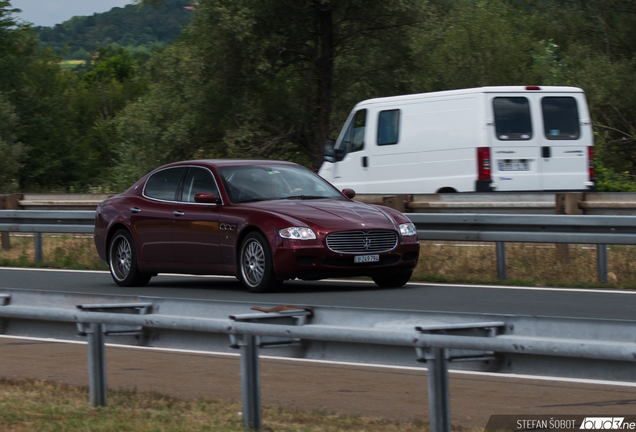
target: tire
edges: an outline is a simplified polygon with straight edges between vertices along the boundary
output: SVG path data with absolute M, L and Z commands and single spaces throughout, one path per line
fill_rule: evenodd
M 140 272 L 137 266 L 137 256 L 134 241 L 129 231 L 122 229 L 115 232 L 110 242 L 109 251 L 109 266 L 111 275 L 116 284 L 120 286 L 127 287 L 145 286 L 150 280 L 153 275 Z
M 280 286 L 281 282 L 277 280 L 274 271 L 272 254 L 267 240 L 260 232 L 252 232 L 246 236 L 240 248 L 239 261 L 239 278 L 247 289 L 251 292 L 256 293 L 261 293 L 273 291 Z
M 381 288 L 398 288 L 404 286 L 410 279 L 412 275 L 412 271 L 400 271 L 392 274 L 377 276 L 372 277 L 373 281 Z

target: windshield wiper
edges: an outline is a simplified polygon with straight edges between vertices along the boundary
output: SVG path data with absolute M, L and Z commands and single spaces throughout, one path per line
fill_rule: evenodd
M 298 199 L 302 200 L 309 199 L 318 199 L 327 198 L 329 197 L 322 196 L 302 195 L 293 195 L 295 196 L 291 196 L 284 198 L 287 199 Z

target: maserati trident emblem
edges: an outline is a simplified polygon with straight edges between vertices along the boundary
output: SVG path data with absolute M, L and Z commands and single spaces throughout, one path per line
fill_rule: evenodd
M 368 250 L 371 246 L 371 239 L 367 238 L 365 238 L 363 246 L 364 246 L 365 250 Z

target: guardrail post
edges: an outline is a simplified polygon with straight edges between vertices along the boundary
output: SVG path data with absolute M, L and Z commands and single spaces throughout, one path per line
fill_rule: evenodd
M 243 335 L 240 346 L 241 356 L 241 374 L 242 396 L 242 412 L 244 425 L 246 430 L 261 430 L 262 426 L 261 411 L 260 388 L 260 377 L 257 336 L 249 335 Z
M 428 383 L 430 430 L 432 432 L 450 432 L 450 404 L 448 374 L 446 351 L 444 348 L 430 348 L 429 356 L 427 356 L 426 361 L 428 371 L 427 375 Z
M 35 262 L 39 262 L 38 263 L 43 261 L 42 242 L 42 234 L 40 233 L 34 233 L 34 238 L 35 258 Z
M 86 324 L 86 333 L 88 344 L 88 361 L 89 383 L 90 403 L 92 407 L 103 406 L 107 406 L 107 387 L 106 372 L 105 349 L 103 325 L 95 323 Z
M 598 281 L 602 283 L 608 283 L 608 274 L 607 251 L 607 244 L 597 244 L 597 273 Z
M 497 269 L 497 275 L 498 279 L 506 279 L 507 277 L 506 249 L 506 242 L 496 242 Z

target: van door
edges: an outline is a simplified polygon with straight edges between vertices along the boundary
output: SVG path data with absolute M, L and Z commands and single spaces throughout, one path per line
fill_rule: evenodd
M 488 94 L 486 98 L 488 104 L 487 111 L 493 114 L 492 131 L 490 135 L 492 188 L 496 191 L 513 191 L 536 190 L 541 190 L 539 153 L 540 141 L 537 131 L 537 127 L 533 121 L 532 108 L 533 103 L 529 95 L 515 94 Z
M 344 155 L 342 160 L 334 164 L 333 171 L 334 185 L 340 188 L 352 188 L 360 193 L 367 193 L 367 178 L 369 163 L 367 151 L 365 147 L 365 138 L 367 126 L 367 109 L 360 109 L 351 116 L 348 123 L 339 137 L 334 148 L 342 151 Z
M 592 142 L 590 127 L 586 128 L 585 121 L 581 116 L 582 111 L 587 115 L 587 110 L 583 98 L 579 101 L 574 94 L 570 95 L 560 94 L 548 95 L 542 94 L 537 96 L 537 108 L 541 110 L 536 116 L 541 122 L 541 128 L 537 131 L 541 149 L 541 155 L 539 166 L 542 173 L 541 184 L 543 190 L 586 190 L 589 183 L 587 148 Z M 582 101 L 584 107 L 580 106 Z

